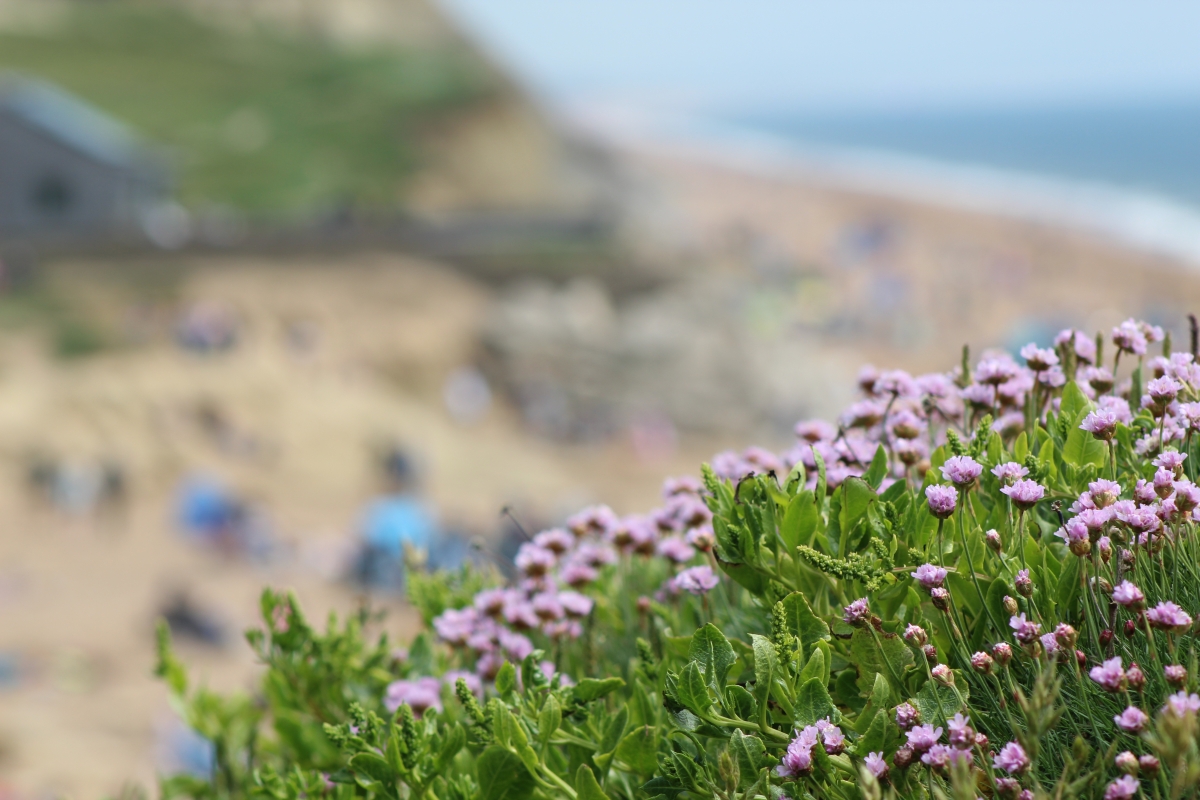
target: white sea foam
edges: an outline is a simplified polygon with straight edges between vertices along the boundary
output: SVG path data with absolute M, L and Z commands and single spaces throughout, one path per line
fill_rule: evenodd
M 1200 270 L 1200 208 L 1164 195 L 1097 182 L 1064 179 L 1017 171 L 944 161 L 877 150 L 806 143 L 696 116 L 656 114 L 619 106 L 592 106 L 570 110 L 567 121 L 582 133 L 614 143 L 660 150 L 771 177 L 790 177 L 818 184 L 885 195 L 1078 230 L 1124 246 L 1180 260 Z

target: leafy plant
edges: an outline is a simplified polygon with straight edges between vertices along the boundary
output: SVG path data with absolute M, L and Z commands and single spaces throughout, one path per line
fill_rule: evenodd
M 414 597 L 438 639 L 421 633 L 404 654 L 362 641 L 363 616 L 315 633 L 287 595 L 264 594 L 264 628 L 248 638 L 268 668 L 260 703 L 192 692 L 164 640 L 160 667 L 189 723 L 214 744 L 217 767 L 208 780 L 169 778 L 165 792 L 195 796 L 312 795 L 460 798 L 844 798 L 1067 798 L 1192 797 L 1200 785 L 1195 618 L 1186 609 L 1200 609 L 1196 529 L 1200 367 L 1189 352 L 1144 358 L 1162 331 L 1130 320 L 1113 330 L 1113 368 L 1100 367 L 1103 342 L 1066 330 L 1053 349 L 1023 348 L 1024 367 L 1003 355 L 942 375 L 863 371 L 864 396 L 835 425 L 801 422 L 796 447 L 781 457 L 759 448 L 717 455 L 698 479 L 668 480 L 662 509 L 621 519 L 604 507 L 588 509 L 521 546 L 516 585 L 492 588 L 466 573 L 414 580 Z M 1122 355 L 1137 361 L 1128 380 L 1116 381 Z

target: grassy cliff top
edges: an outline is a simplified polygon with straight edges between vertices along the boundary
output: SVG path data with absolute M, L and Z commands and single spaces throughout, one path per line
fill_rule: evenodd
M 174 6 L 117 1 L 74 6 L 56 24 L 35 29 L 0 31 L 0 70 L 13 70 L 47 79 L 89 101 L 174 152 L 179 199 L 192 206 L 220 204 L 258 215 L 298 215 L 349 204 L 370 209 L 402 205 L 406 186 L 425 161 L 421 134 L 439 121 L 484 102 L 495 92 L 499 82 L 486 64 L 463 44 L 346 46 L 261 25 L 217 26 Z

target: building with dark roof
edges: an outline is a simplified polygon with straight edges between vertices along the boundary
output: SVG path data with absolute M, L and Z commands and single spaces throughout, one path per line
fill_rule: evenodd
M 169 199 L 169 174 L 164 157 L 122 124 L 74 96 L 46 82 L 20 75 L 0 75 L 0 236 L 52 234 L 79 237 L 120 235 L 142 231 L 148 214 Z

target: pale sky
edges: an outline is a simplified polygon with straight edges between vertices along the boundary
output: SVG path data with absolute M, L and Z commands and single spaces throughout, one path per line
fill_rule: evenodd
M 1200 1 L 1040 0 L 981 2 L 974 0 L 707 0 L 439 0 L 485 48 L 511 69 L 522 83 L 549 100 L 566 104 L 615 100 L 676 107 L 713 107 L 809 111 L 984 107 L 1192 98 L 1200 101 Z

